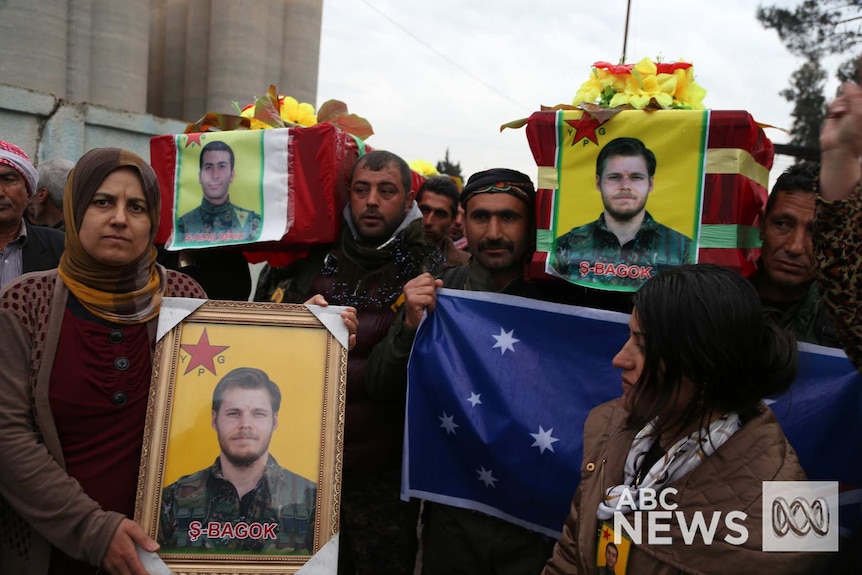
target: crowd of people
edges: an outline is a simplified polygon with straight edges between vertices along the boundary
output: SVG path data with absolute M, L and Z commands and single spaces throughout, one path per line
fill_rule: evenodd
M 413 191 L 408 163 L 391 152 L 375 150 L 360 157 L 353 168 L 340 238 L 284 268 L 265 267 L 253 294 L 254 300 L 281 303 L 312 302 L 345 306 L 344 321 L 353 336 L 348 360 L 340 516 L 339 574 L 511 574 L 614 573 L 615 565 L 626 565 L 628 573 L 770 572 L 779 573 L 853 572 L 852 544 L 835 560 L 812 553 L 764 554 L 760 548 L 762 481 L 804 481 L 806 473 L 763 398 L 787 389 L 797 372 L 796 340 L 841 348 L 862 371 L 862 166 L 862 88 L 851 82 L 829 106 L 821 137 L 822 163 L 797 164 L 778 177 L 760 220 L 761 256 L 751 279 L 715 265 L 676 262 L 632 294 L 581 287 L 562 280 L 531 281 L 526 272 L 536 245 L 536 191 L 528 175 L 502 167 L 473 174 L 460 191 L 448 177 L 433 177 Z M 134 547 L 157 551 L 158 545 L 132 520 L 157 321 L 163 297 L 248 299 L 250 279 L 228 286 L 230 274 L 205 274 L 205 285 L 176 270 L 186 251 L 172 257 L 153 245 L 162 204 L 155 172 L 140 156 L 114 147 L 90 150 L 75 163 L 43 161 L 38 170 L 19 146 L 0 140 L 0 469 L 0 572 L 14 574 L 145 573 Z M 504 520 L 454 506 L 400 500 L 408 358 L 421 320 L 433 312 L 440 287 L 503 294 L 630 313 L 629 337 L 612 362 L 621 373 L 621 397 L 594 408 L 585 424 L 582 476 L 559 541 Z M 741 545 L 602 546 L 598 535 L 613 513 L 637 511 L 636 504 L 618 505 L 623 492 L 670 486 L 679 489 L 679 509 L 749 509 L 750 539 Z M 614 229 L 649 220 L 644 208 L 654 172 L 643 144 L 611 147 L 596 169 L 597 189 L 604 194 L 631 185 L 644 189 L 638 210 L 620 208 L 609 198 L 598 224 L 617 254 L 658 239 L 658 232 L 628 227 L 624 239 Z M 185 508 L 184 495 L 216 484 L 241 509 L 246 495 L 259 497 L 258 485 L 232 495 L 228 472 L 248 475 L 224 447 L 214 465 L 169 487 L 171 525 L 162 526 L 162 541 L 172 547 L 185 545 L 174 516 Z M 233 395 L 257 395 L 271 435 L 276 425 L 281 394 L 264 373 L 262 383 L 243 387 Z M 312 508 L 314 486 L 262 456 L 255 458 L 258 484 L 275 475 L 305 489 L 299 508 Z M 197 250 L 191 253 L 211 269 L 227 251 Z M 221 396 L 213 398 L 213 427 L 222 420 Z M 309 535 L 306 527 L 292 534 L 295 543 Z M 224 171 L 233 173 L 225 150 Z M 639 199 L 633 191 L 621 203 Z

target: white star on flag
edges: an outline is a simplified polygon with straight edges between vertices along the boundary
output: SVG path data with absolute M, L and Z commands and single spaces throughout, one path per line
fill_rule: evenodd
M 539 429 L 539 433 L 529 433 L 535 440 L 531 447 L 540 447 L 540 455 L 547 449 L 554 453 L 554 451 L 552 444 L 560 439 L 552 437 L 553 427 L 546 431 L 540 425 Z
M 443 412 L 443 415 L 438 417 L 441 421 L 440 427 L 446 429 L 447 434 L 456 434 L 455 429 L 460 426 L 453 421 L 454 415 L 450 416 Z
M 471 392 L 471 396 L 466 400 L 470 403 L 471 403 L 472 407 L 474 407 L 478 404 L 482 404 L 482 402 L 480 398 L 482 394 L 476 394 L 475 392 Z
M 483 465 L 480 470 L 476 470 L 479 476 L 479 480 L 485 483 L 485 487 L 497 487 L 493 484 L 499 479 L 494 478 L 492 474 L 492 470 L 485 470 Z
M 508 332 L 506 332 L 501 326 L 499 335 L 491 335 L 498 341 L 491 349 L 500 348 L 502 356 L 507 350 L 514 352 L 514 344 L 520 341 L 520 340 L 513 337 L 514 329 Z

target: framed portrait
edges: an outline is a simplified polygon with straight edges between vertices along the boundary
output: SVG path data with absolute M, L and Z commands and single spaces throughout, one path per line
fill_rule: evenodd
M 191 574 L 232 573 L 294 573 L 338 532 L 347 350 L 321 321 L 303 305 L 208 301 L 170 328 L 156 344 L 136 505 L 136 520 L 161 547 L 159 555 L 174 572 Z
M 280 240 L 290 227 L 288 146 L 290 139 L 290 129 L 274 129 L 181 134 L 174 136 L 176 153 L 173 177 L 174 208 L 172 216 L 172 233 L 166 247 L 170 250 L 189 249 Z
M 538 251 L 548 251 L 544 272 L 583 286 L 615 291 L 635 291 L 646 281 L 666 269 L 697 261 L 704 182 L 704 170 L 709 119 L 708 111 L 680 110 L 665 114 L 623 111 L 601 124 L 577 110 L 558 111 L 556 128 L 558 141 L 557 172 L 549 230 L 540 232 Z

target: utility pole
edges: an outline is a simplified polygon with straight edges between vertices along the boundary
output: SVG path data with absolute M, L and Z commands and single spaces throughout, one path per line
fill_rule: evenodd
M 623 46 L 622 53 L 622 57 L 619 63 L 624 64 L 626 60 L 627 42 L 631 4 L 631 0 L 627 0 L 627 7 L 625 23 L 624 36 Z

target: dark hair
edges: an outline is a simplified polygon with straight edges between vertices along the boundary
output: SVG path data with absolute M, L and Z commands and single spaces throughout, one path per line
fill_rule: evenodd
M 645 144 L 639 139 L 627 137 L 621 137 L 613 140 L 604 146 L 599 153 L 596 162 L 596 175 L 601 177 L 610 158 L 618 156 L 639 156 L 643 157 L 646 163 L 649 177 L 653 177 L 655 173 L 657 165 L 655 154 L 645 146 Z
M 785 170 L 777 179 L 768 198 L 765 210 L 765 215 L 768 215 L 774 207 L 778 197 L 782 193 L 807 193 L 812 195 L 816 193 L 820 170 L 820 163 L 813 161 L 806 161 L 792 166 Z
M 609 548 L 613 548 L 614 550 L 618 552 L 618 548 L 614 542 L 609 540 L 606 546 L 606 550 Z
M 211 141 L 202 147 L 199 159 L 199 169 L 203 170 L 204 157 L 205 153 L 212 151 L 225 151 L 229 153 L 230 159 L 231 170 L 234 170 L 235 158 L 234 153 L 231 147 L 223 141 Z
M 400 170 L 402 185 L 406 194 L 411 191 L 412 183 L 412 179 L 411 170 L 407 162 L 395 154 L 384 150 L 375 150 L 360 157 L 354 165 L 351 175 L 351 184 L 357 170 L 361 168 L 373 171 L 381 171 L 394 164 Z
M 218 413 L 226 392 L 231 389 L 239 387 L 245 389 L 264 389 L 268 391 L 273 413 L 277 413 L 280 409 L 281 393 L 278 387 L 264 371 L 255 368 L 243 367 L 234 369 L 221 378 L 213 391 L 212 411 Z
M 750 282 L 734 271 L 711 264 L 682 265 L 661 273 L 647 282 L 634 296 L 635 313 L 645 341 L 645 361 L 643 371 L 634 389 L 628 423 L 633 428 L 641 428 L 676 401 L 684 377 L 691 380 L 695 388 L 695 399 L 675 421 L 659 421 L 658 435 L 664 430 L 683 428 L 699 420 L 703 428 L 714 411 L 736 411 L 744 422 L 757 414 L 761 399 L 788 389 L 797 373 L 797 353 L 795 336 L 764 317 L 757 292 Z
M 450 213 L 454 218 L 457 214 L 459 198 L 459 194 L 457 186 L 449 176 L 441 175 L 427 178 L 420 187 L 417 193 L 416 198 L 417 202 L 420 202 L 424 192 L 427 191 L 444 196 L 449 199 L 451 204 Z

